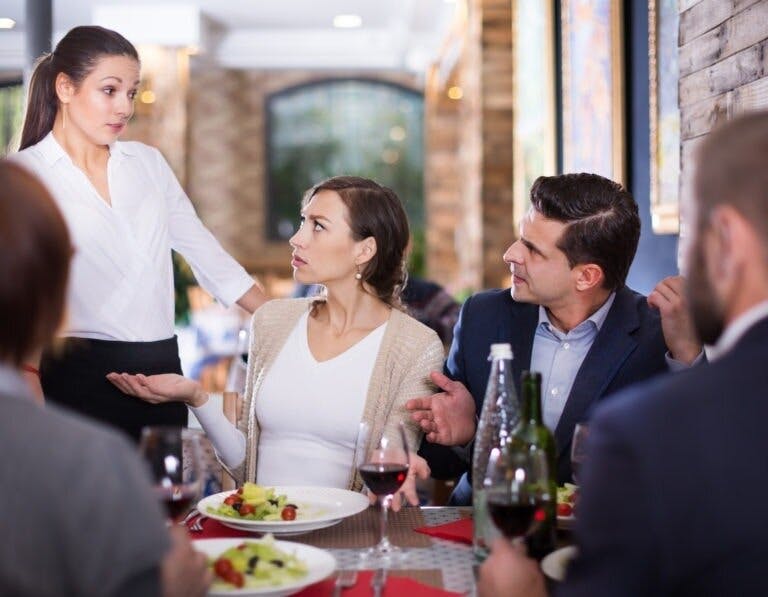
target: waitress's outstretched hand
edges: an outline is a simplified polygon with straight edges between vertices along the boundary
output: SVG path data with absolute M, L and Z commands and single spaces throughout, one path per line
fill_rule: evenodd
M 118 373 L 112 372 L 105 377 L 125 394 L 137 397 L 147 402 L 154 404 L 173 402 L 183 402 L 194 407 L 200 406 L 207 401 L 208 395 L 197 381 L 189 379 L 177 374 L 160 374 L 148 376 L 141 374 Z

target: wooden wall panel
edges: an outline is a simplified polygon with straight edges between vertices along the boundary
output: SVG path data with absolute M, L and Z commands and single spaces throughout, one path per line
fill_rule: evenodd
M 681 192 L 683 199 L 690 198 L 696 150 L 713 127 L 743 112 L 768 108 L 768 4 L 768 0 L 701 0 L 697 2 L 680 0 L 679 60 L 680 72 L 679 97 L 681 116 Z

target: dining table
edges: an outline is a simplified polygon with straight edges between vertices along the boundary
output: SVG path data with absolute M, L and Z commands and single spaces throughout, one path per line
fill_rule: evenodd
M 470 518 L 473 508 L 461 507 L 429 507 L 408 507 L 388 514 L 388 532 L 390 541 L 403 551 L 403 556 L 388 567 L 388 576 L 401 576 L 460 595 L 474 595 L 475 585 L 475 561 L 470 543 L 440 538 L 417 532 L 413 529 L 424 527 L 431 527 Z M 338 570 L 364 570 L 369 567 L 361 563 L 360 555 L 363 550 L 377 544 L 379 529 L 379 510 L 375 507 L 370 507 L 332 526 L 298 535 L 277 537 L 283 540 L 301 543 L 325 549 L 333 555 L 336 560 Z M 225 527 L 215 520 L 207 519 L 200 525 L 203 530 L 191 534 L 191 539 L 223 537 L 251 537 L 255 535 Z
M 388 577 L 404 577 L 425 585 L 463 596 L 475 596 L 478 565 L 471 543 L 471 520 L 473 511 L 471 507 L 423 506 L 402 508 L 399 512 L 388 512 L 387 531 L 391 543 L 400 548 L 403 556 L 388 566 Z M 337 571 L 351 570 L 366 571 L 375 569 L 361 560 L 361 553 L 379 541 L 380 514 L 379 507 L 371 506 L 328 527 L 291 536 L 279 535 L 278 539 L 306 544 L 326 550 L 335 556 Z M 227 527 L 215 520 L 203 517 L 203 521 L 191 535 L 191 539 L 230 537 L 253 538 L 256 534 Z M 570 546 L 574 540 L 570 524 L 558 526 L 558 548 Z M 336 594 L 327 586 L 320 590 L 311 591 L 305 595 L 315 597 Z M 556 582 L 546 577 L 547 586 L 553 590 Z M 408 590 L 408 595 L 421 593 Z M 188 523 L 195 523 L 193 517 Z

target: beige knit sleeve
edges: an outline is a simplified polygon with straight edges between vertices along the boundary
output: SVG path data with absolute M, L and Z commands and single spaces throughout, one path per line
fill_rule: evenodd
M 412 419 L 405 406 L 406 402 L 412 398 L 432 395 L 435 391 L 435 387 L 432 383 L 429 376 L 431 371 L 442 371 L 444 356 L 444 347 L 437 334 L 430 330 L 428 334 L 424 334 L 422 341 L 413 342 L 409 344 L 410 353 L 403 356 L 402 362 L 407 363 L 407 368 L 403 373 L 399 387 L 394 389 L 396 396 L 391 409 L 385 423 L 385 434 L 395 431 L 399 420 L 405 424 L 409 451 L 416 452 L 419 447 L 422 433 L 419 427 Z
M 249 415 L 253 398 L 253 392 L 256 364 L 259 360 L 257 356 L 261 350 L 261 336 L 260 331 L 263 325 L 264 312 L 260 308 L 254 314 L 251 320 L 250 331 L 250 340 L 246 380 L 241 409 L 237 418 L 237 428 L 242 432 L 246 439 L 246 455 L 254 439 L 249 433 Z M 245 460 L 239 466 L 226 469 L 239 487 L 245 480 Z

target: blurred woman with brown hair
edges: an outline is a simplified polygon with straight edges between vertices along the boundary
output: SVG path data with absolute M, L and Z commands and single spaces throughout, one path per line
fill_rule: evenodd
M 302 202 L 301 225 L 290 241 L 293 251 L 292 265 L 297 283 L 322 284 L 327 291 L 320 298 L 272 300 L 254 313 L 244 407 L 237 428 L 228 423 L 196 382 L 174 375 L 143 376 L 117 375 L 109 377 L 124 390 L 152 402 L 182 401 L 192 407 L 212 441 L 223 464 L 232 471 L 238 481 L 253 480 L 266 485 L 322 485 L 360 490 L 363 483 L 352 465 L 359 422 L 371 423 L 373 443 L 400 421 L 406 424 L 409 446 L 415 452 L 421 432 L 403 408 L 407 399 L 429 393 L 429 371 L 442 366 L 444 348 L 436 333 L 401 311 L 400 294 L 405 282 L 404 258 L 409 237 L 407 217 L 396 193 L 368 179 L 344 176 L 322 181 L 307 192 Z M 427 473 L 426 463 L 415 461 L 411 471 Z M 412 477 L 404 490 L 416 501 Z
M 139 596 L 203 597 L 211 580 L 205 557 L 194 551 L 184 528 L 166 528 L 159 504 L 136 450 L 117 434 L 53 407 L 40 408 L 20 373 L 31 356 L 50 344 L 64 318 L 67 287 L 73 250 L 66 223 L 46 189 L 33 175 L 7 160 L 0 160 L 0 452 L 3 456 L 0 474 L 3 540 L 0 544 L 0 594 L 18 597 L 51 597 L 63 595 L 127 597 Z
M 137 439 L 143 425 L 186 423 L 186 409 L 174 404 L 153 410 L 139 400 L 127 399 L 105 377 L 110 371 L 181 371 L 174 329 L 173 281 L 171 249 L 177 250 L 188 260 L 201 284 L 225 305 L 236 303 L 251 312 L 266 299 L 245 270 L 226 253 L 198 218 L 190 202 L 160 151 L 140 143 L 117 141 L 131 117 L 139 83 L 140 63 L 135 47 L 118 33 L 100 27 L 88 26 L 72 28 L 60 41 L 53 52 L 39 59 L 32 76 L 20 150 L 12 159 L 32 171 L 45 183 L 67 221 L 75 249 L 68 300 L 69 312 L 62 352 L 45 354 L 39 369 L 46 398 L 115 426 Z M 27 370 L 35 371 L 36 363 L 27 363 Z

